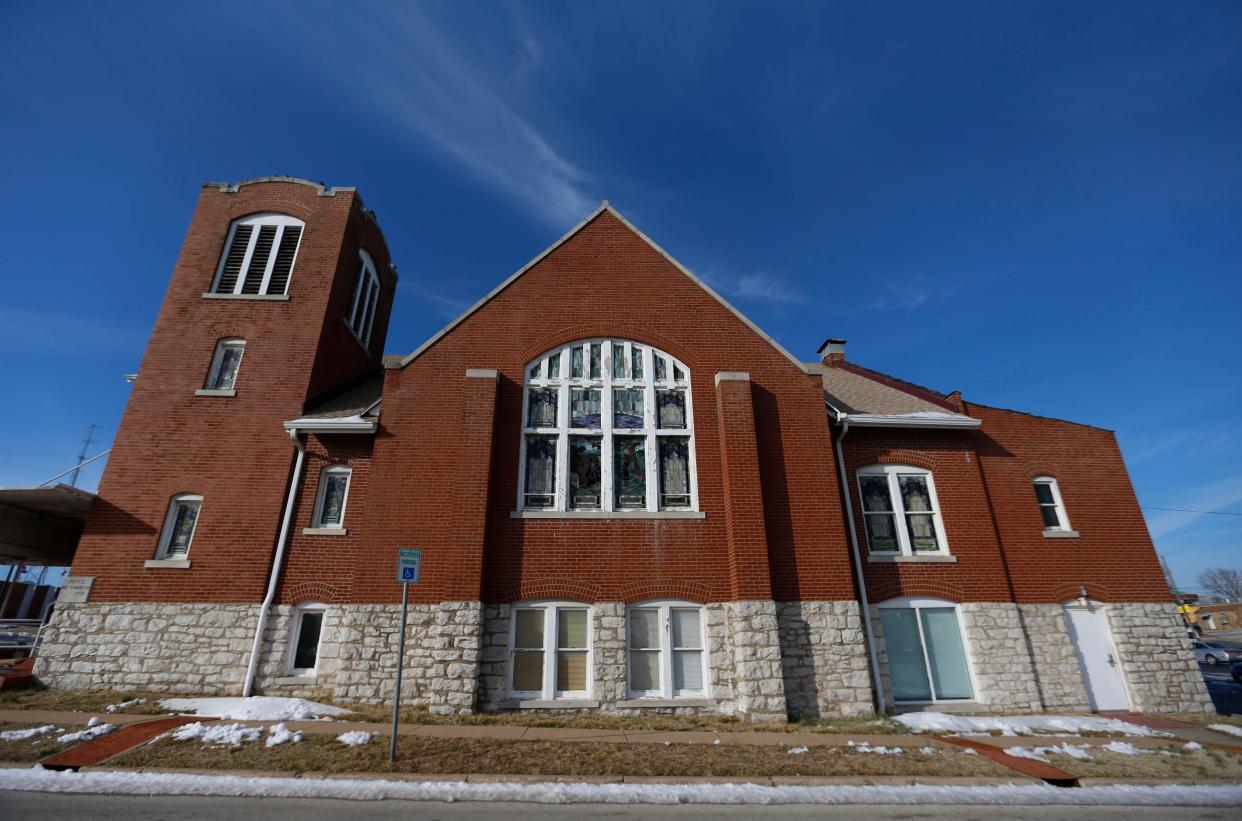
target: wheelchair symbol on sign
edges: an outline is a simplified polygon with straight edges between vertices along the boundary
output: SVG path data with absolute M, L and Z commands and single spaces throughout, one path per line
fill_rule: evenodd
M 406 580 L 413 581 L 415 578 L 415 568 L 411 567 L 402 567 L 402 581 Z

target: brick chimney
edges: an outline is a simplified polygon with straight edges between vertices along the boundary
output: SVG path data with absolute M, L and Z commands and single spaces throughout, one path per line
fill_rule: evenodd
M 845 346 L 846 340 L 838 338 L 828 338 L 820 347 L 816 352 L 820 356 L 822 364 L 828 364 L 845 361 Z

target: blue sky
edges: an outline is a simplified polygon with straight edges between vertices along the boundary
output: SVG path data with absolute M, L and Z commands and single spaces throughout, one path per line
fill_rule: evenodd
M 121 375 L 136 371 L 202 181 L 285 173 L 358 188 L 380 217 L 402 275 L 387 351 L 406 353 L 606 199 L 790 349 L 809 360 L 825 336 L 845 336 L 852 360 L 977 401 L 1116 429 L 1143 505 L 1242 513 L 1242 341 L 1242 7 L 1236 3 L 738 3 L 324 4 L 0 3 L 0 132 L 5 298 L 0 303 L 0 356 L 9 375 L 0 414 L 0 485 L 35 484 L 72 465 L 86 427 L 97 422 L 104 447 L 114 435 L 129 391 Z M 1146 510 L 1154 538 L 1184 587 L 1207 565 L 1242 566 L 1242 518 Z M 93 490 L 100 472 L 92 466 L 80 483 Z

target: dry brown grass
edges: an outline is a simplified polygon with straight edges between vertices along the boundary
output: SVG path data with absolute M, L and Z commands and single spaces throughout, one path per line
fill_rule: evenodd
M 62 710 L 86 712 L 103 712 L 107 706 L 139 698 L 147 698 L 147 704 L 133 705 L 120 711 L 124 713 L 161 715 L 170 712 L 158 706 L 157 699 L 173 697 L 167 694 L 133 691 L 119 691 L 107 690 L 91 691 L 48 689 L 28 689 L 13 691 L 0 691 L 0 709 L 13 710 Z
M 1206 727 L 1213 724 L 1225 724 L 1242 727 L 1242 715 L 1225 715 L 1214 713 L 1172 713 L 1170 714 L 1160 714 L 1161 717 L 1197 726 Z
M 1179 743 L 1141 755 L 1129 755 L 1105 751 L 1095 747 L 1089 750 L 1090 760 L 1079 760 L 1069 756 L 1057 754 L 1046 755 L 1050 763 L 1084 778 L 1165 779 L 1192 779 L 1242 781 L 1242 755 L 1209 748 L 1188 751 Z
M 108 765 L 135 767 L 272 770 L 300 772 L 394 772 L 436 774 L 487 774 L 569 776 L 706 776 L 723 777 L 904 775 L 909 776 L 1016 776 L 1013 772 L 982 757 L 947 748 L 926 756 L 913 747 L 900 755 L 862 753 L 847 747 L 820 747 L 795 755 L 786 747 L 730 745 L 514 741 L 401 737 L 397 763 L 391 767 L 387 761 L 387 737 L 376 737 L 368 744 L 353 749 L 337 742 L 333 736 L 306 735 L 303 742 L 268 748 L 257 742 L 234 748 L 206 747 L 198 741 L 180 742 L 163 739 L 109 760 Z
M 8 741 L 0 740 L 0 761 L 13 762 L 34 762 L 74 745 L 60 743 L 55 740 L 61 734 L 85 729 L 85 725 L 57 724 L 58 732 L 51 732 L 31 739 Z M 45 725 L 29 723 L 0 723 L 0 732 L 31 728 Z

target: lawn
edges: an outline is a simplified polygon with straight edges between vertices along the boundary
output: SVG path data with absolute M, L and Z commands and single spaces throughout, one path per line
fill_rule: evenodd
M 387 764 L 388 738 L 377 736 L 361 747 L 346 747 L 332 736 L 306 734 L 302 742 L 267 748 L 259 741 L 236 747 L 208 747 L 197 741 L 178 742 L 166 738 L 108 760 L 108 765 L 139 768 L 245 769 L 330 773 L 375 772 L 572 776 L 701 776 L 746 778 L 776 776 L 981 776 L 1019 778 L 1013 772 L 982 757 L 951 748 L 934 747 L 935 752 L 927 756 L 914 746 L 895 756 L 864 752 L 845 746 L 816 747 L 802 753 L 791 753 L 789 747 L 732 745 L 511 741 L 401 737 L 396 766 Z
M 1080 760 L 1067 755 L 1051 753 L 1046 756 L 1051 764 L 1085 778 L 1117 778 L 1142 780 L 1181 779 L 1242 781 L 1242 755 L 1209 748 L 1186 750 L 1182 744 L 1175 744 L 1159 749 L 1154 749 L 1143 755 L 1130 755 L 1106 751 L 1094 746 L 1089 750 L 1090 760 Z
M 56 710 L 101 713 L 109 706 L 139 699 L 147 699 L 145 704 L 132 704 L 118 711 L 124 713 L 161 715 L 169 713 L 158 705 L 158 699 L 173 697 L 166 693 L 103 690 L 89 691 L 50 689 L 0 690 L 0 709 L 11 710 Z
M 56 724 L 57 731 L 45 733 L 28 739 L 6 741 L 0 739 L 0 761 L 13 762 L 33 762 L 73 746 L 71 743 L 63 744 L 56 741 L 57 737 L 63 734 L 86 729 L 86 724 Z M 0 732 L 17 731 L 46 725 L 27 723 L 8 723 L 0 722 Z

